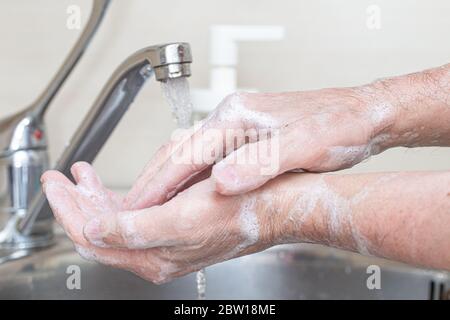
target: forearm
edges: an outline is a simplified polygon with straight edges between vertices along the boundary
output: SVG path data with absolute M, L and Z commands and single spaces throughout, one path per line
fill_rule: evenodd
M 390 109 L 391 114 L 396 114 L 382 122 L 379 128 L 375 128 L 375 134 L 382 134 L 388 139 L 383 139 L 381 147 L 386 148 L 401 146 L 409 147 L 426 146 L 450 146 L 450 90 L 450 63 L 441 67 L 407 75 L 379 80 L 369 85 L 356 88 L 357 92 L 363 96 L 370 108 L 383 105 Z
M 405 262 L 435 268 L 450 269 L 450 172 L 410 173 L 343 175 L 287 175 L 279 186 L 281 205 L 284 209 L 280 215 L 277 229 L 279 243 L 294 242 L 314 242 Z

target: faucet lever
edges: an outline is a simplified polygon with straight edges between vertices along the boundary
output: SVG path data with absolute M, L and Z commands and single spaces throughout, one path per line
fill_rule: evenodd
M 29 106 L 21 111 L 0 121 L 0 248 L 34 245 L 27 243 L 26 237 L 21 237 L 17 232 L 16 224 L 28 209 L 32 200 L 40 188 L 39 179 L 43 172 L 48 169 L 48 161 L 47 142 L 43 117 L 53 99 L 85 51 L 102 21 L 109 4 L 111 0 L 93 0 L 91 14 L 80 36 L 62 65 L 40 96 Z

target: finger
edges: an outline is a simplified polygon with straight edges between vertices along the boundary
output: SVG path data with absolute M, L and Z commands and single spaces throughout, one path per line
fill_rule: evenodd
M 199 123 L 191 129 L 180 131 L 180 138 L 169 142 L 160 147 L 152 158 L 147 164 L 124 199 L 124 208 L 132 210 L 133 209 L 142 209 L 139 207 L 134 205 L 136 200 L 140 198 L 141 194 L 156 173 L 160 170 L 162 166 L 170 157 L 173 151 L 179 147 L 185 140 L 190 139 L 196 128 L 202 124 Z M 159 203 L 158 199 L 152 200 L 152 195 L 148 194 L 147 202 L 150 204 L 153 203 Z
M 168 147 L 171 151 L 169 156 L 152 176 L 145 179 L 141 179 L 127 196 L 125 202 L 126 209 L 133 210 L 140 209 L 163 203 L 169 199 L 181 189 L 184 185 L 198 174 L 210 166 L 218 159 L 223 156 L 224 150 L 229 150 L 240 146 L 245 143 L 244 139 L 227 141 L 225 130 L 237 130 L 242 127 L 242 123 L 234 118 L 233 122 L 223 121 L 218 121 L 213 117 L 186 139 L 176 147 Z
M 173 219 L 175 211 L 169 206 L 156 206 L 144 210 L 123 212 L 112 215 L 101 215 L 89 221 L 84 228 L 84 237 L 91 243 L 97 246 L 134 249 L 145 249 L 165 246 L 169 246 L 177 244 L 175 237 L 177 233 L 176 226 L 176 221 Z
M 42 177 L 43 189 L 58 220 L 69 236 L 74 243 L 77 251 L 83 258 L 92 261 L 96 261 L 111 266 L 129 270 L 136 273 L 140 273 L 144 268 L 147 279 L 156 282 L 161 282 L 161 275 L 160 264 L 157 256 L 148 251 L 127 250 L 115 249 L 101 248 L 91 245 L 85 238 L 83 232 L 83 227 L 86 222 L 86 220 L 76 203 L 76 189 L 72 182 L 61 173 L 57 171 L 48 171 Z M 96 179 L 89 179 L 88 181 L 96 183 Z M 84 167 L 91 171 L 90 167 Z M 75 173 L 74 177 L 80 175 Z
M 95 261 L 107 265 L 128 270 L 134 272 L 145 267 L 146 271 L 150 274 L 154 274 L 158 271 L 157 266 L 158 259 L 148 251 L 140 250 L 131 250 L 119 249 L 101 248 L 88 243 L 84 245 L 75 244 L 75 249 L 80 256 L 86 260 L 91 261 Z
M 42 184 L 47 183 L 58 183 L 65 186 L 71 187 L 75 186 L 74 185 L 65 175 L 58 171 L 54 170 L 48 170 L 42 175 L 40 180 Z
M 89 261 L 95 261 L 110 266 L 130 271 L 143 278 L 154 283 L 159 284 L 169 281 L 172 273 L 179 269 L 175 265 L 161 258 L 161 250 L 159 249 L 136 250 L 109 248 L 101 248 L 88 244 L 86 245 L 75 245 L 75 249 L 81 257 Z
M 71 172 L 74 179 L 77 184 L 86 187 L 86 188 L 95 190 L 103 187 L 101 180 L 90 164 L 86 162 L 78 162 L 71 166 Z
M 187 189 L 196 184 L 209 178 L 211 175 L 212 168 L 210 167 L 209 167 L 204 170 L 200 172 L 189 180 L 178 190 L 177 194 Z
M 216 191 L 224 195 L 235 195 L 245 193 L 258 188 L 273 178 L 285 172 L 295 169 L 310 167 L 316 158 L 317 151 L 314 148 L 314 143 L 305 139 L 294 141 L 288 136 L 282 136 L 283 138 L 278 137 L 247 144 L 230 154 L 224 159 L 213 167 L 211 176 L 214 181 Z M 293 157 L 291 153 L 285 150 L 303 150 Z
M 139 196 L 145 186 L 160 169 L 163 164 L 167 161 L 174 149 L 178 147 L 181 142 L 177 143 L 167 143 L 158 149 L 156 153 L 144 168 L 142 172 L 134 183 L 125 200 L 125 205 L 128 209 L 127 202 L 131 201 Z M 191 133 L 187 132 L 185 133 L 189 135 L 190 138 Z
M 82 227 L 84 225 L 85 219 L 74 199 L 75 188 L 71 181 L 58 171 L 48 171 L 42 176 L 43 186 L 43 190 L 48 200 L 50 207 L 51 207 L 56 219 L 74 242 L 82 242 L 83 238 Z
M 86 162 L 77 162 L 71 167 L 71 172 L 77 184 L 77 187 L 81 194 L 85 196 L 89 196 L 89 202 L 83 197 L 76 197 L 77 202 L 84 213 L 93 213 L 90 215 L 95 215 L 102 211 L 119 211 L 122 207 L 123 200 L 121 196 L 104 187 L 100 178 L 90 164 Z

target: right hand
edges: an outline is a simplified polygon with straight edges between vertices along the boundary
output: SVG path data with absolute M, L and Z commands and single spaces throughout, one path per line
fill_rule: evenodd
M 144 208 L 163 203 L 188 185 L 212 175 L 216 191 L 225 195 L 241 194 L 258 188 L 269 180 L 285 172 L 296 170 L 315 172 L 333 171 L 353 166 L 373 154 L 379 153 L 386 148 L 388 136 L 386 132 L 396 119 L 396 111 L 390 104 L 377 102 L 377 97 L 369 86 L 360 88 L 327 89 L 307 92 L 275 93 L 236 93 L 225 98 L 211 115 L 192 132 L 183 136 L 183 141 L 171 142 L 161 148 L 144 170 L 125 199 L 125 207 L 131 210 Z M 254 150 L 261 150 L 267 147 L 271 148 L 269 159 L 256 156 Z M 227 140 L 227 134 L 238 135 L 244 131 L 247 139 Z M 270 135 L 260 140 L 260 130 L 270 131 Z M 182 163 L 174 159 L 188 160 Z

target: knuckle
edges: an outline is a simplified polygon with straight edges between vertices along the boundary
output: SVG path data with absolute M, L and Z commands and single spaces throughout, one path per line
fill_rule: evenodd
M 94 252 L 79 244 L 75 244 L 75 249 L 78 254 L 85 260 L 90 261 L 95 261 L 97 257 L 96 256 Z
M 116 232 L 119 238 L 119 241 L 122 241 L 124 246 L 128 248 L 144 248 L 146 244 L 140 230 L 138 229 L 135 214 L 122 214 L 117 221 Z
M 160 275 L 155 275 L 152 281 L 153 283 L 157 285 L 161 285 L 170 281 L 170 278 L 166 276 Z
M 216 113 L 220 114 L 221 113 L 226 109 L 235 104 L 243 95 L 243 94 L 238 92 L 234 92 L 234 93 L 229 94 L 221 101 L 216 109 Z
M 157 285 L 161 285 L 171 280 L 170 279 L 167 275 L 163 274 L 160 272 L 148 270 L 146 269 L 138 268 L 132 271 L 141 277 Z

